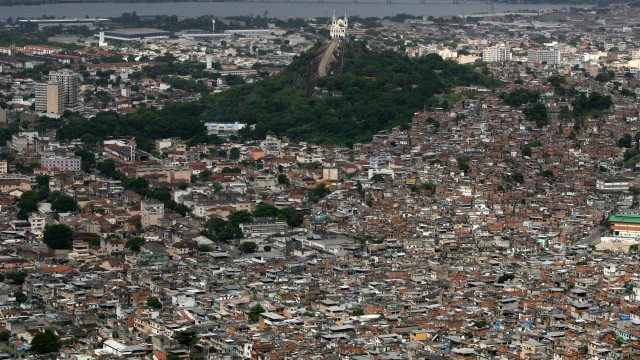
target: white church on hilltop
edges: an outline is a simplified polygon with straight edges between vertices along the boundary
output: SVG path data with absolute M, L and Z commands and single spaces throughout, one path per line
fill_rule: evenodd
M 331 39 L 343 39 L 347 38 L 348 32 L 348 16 L 345 10 L 345 15 L 343 19 L 336 18 L 335 9 L 332 18 L 332 23 L 329 29 L 330 31 L 330 35 Z

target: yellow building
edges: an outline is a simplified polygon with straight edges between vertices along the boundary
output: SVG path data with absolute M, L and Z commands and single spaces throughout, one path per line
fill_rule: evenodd
M 427 330 L 413 330 L 409 335 L 409 340 L 412 341 L 425 341 L 430 340 L 431 336 Z
M 64 88 L 60 82 L 50 81 L 49 82 L 36 84 L 35 93 L 36 93 L 35 104 L 35 109 L 37 112 L 41 112 L 49 114 L 61 114 L 64 110 Z
M 543 344 L 535 340 L 531 339 L 527 341 L 522 343 L 522 349 L 521 356 L 522 358 L 526 358 L 530 356 L 533 356 L 539 353 L 544 355 L 546 349 L 545 344 Z
M 64 95 L 61 83 L 52 82 L 48 82 L 47 85 L 47 113 L 55 114 L 59 114 L 63 112 L 64 99 Z

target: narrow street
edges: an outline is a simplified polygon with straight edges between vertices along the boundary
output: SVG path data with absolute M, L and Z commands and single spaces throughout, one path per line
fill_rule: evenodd
M 595 245 L 599 243 L 600 241 L 601 234 L 606 230 L 598 225 L 588 236 L 576 242 L 577 245 Z

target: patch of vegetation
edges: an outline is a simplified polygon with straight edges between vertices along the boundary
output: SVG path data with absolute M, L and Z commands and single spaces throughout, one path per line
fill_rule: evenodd
M 68 250 L 72 249 L 73 241 L 73 230 L 68 226 L 64 224 L 55 224 L 46 226 L 43 235 L 43 240 L 45 244 L 49 247 L 53 249 L 64 249 Z
M 508 281 L 512 280 L 516 277 L 514 276 L 516 275 L 508 273 L 500 276 L 497 281 L 499 283 L 504 283 Z
M 610 96 L 605 96 L 597 92 L 593 92 L 588 96 L 581 94 L 576 97 L 572 103 L 574 116 L 577 118 L 597 117 L 603 115 L 605 111 L 611 107 L 612 103 Z
M 253 253 L 255 252 L 257 248 L 257 244 L 254 242 L 248 241 L 250 242 L 244 242 L 239 245 L 238 248 L 241 252 L 246 254 Z
M 500 96 L 506 104 L 510 106 L 517 107 L 529 103 L 534 103 L 538 101 L 540 97 L 540 93 L 539 91 L 523 89 L 524 88 L 518 88 L 509 93 L 504 93 Z
M 58 337 L 50 330 L 46 330 L 39 333 L 34 336 L 31 342 L 31 351 L 32 351 L 38 354 L 44 354 L 58 352 L 62 345 Z
M 140 252 L 142 247 L 145 243 L 145 239 L 140 237 L 133 237 L 128 240 L 127 240 L 125 244 L 125 248 L 127 248 L 134 252 Z
M 443 93 L 452 86 L 481 85 L 492 88 L 500 86 L 501 82 L 478 72 L 472 67 L 445 60 L 434 54 L 412 60 L 394 51 L 369 52 L 363 43 L 353 42 L 346 49 L 342 75 L 317 79 L 316 86 L 335 96 L 308 97 L 308 89 L 313 88 L 314 62 L 319 45 L 302 54 L 289 66 L 276 76 L 253 84 L 235 87 L 222 93 L 204 97 L 198 101 L 169 103 L 161 110 L 143 108 L 131 114 L 119 115 L 114 112 L 104 112 L 89 120 L 75 114 L 68 117 L 67 123 L 60 128 L 59 137 L 64 140 L 88 137 L 101 138 L 126 134 L 135 136 L 141 149 L 151 150 L 153 139 L 172 137 L 192 138 L 205 133 L 203 121 L 235 121 L 257 125 L 253 131 L 248 127 L 240 134 L 245 138 L 263 138 L 269 132 L 288 137 L 294 141 L 309 141 L 317 143 L 350 145 L 359 141 L 368 141 L 375 132 L 411 122 L 414 111 L 426 105 L 438 105 L 434 95 Z
M 250 309 L 250 310 L 248 314 L 249 319 L 254 322 L 257 322 L 261 313 L 265 312 L 265 309 L 259 304 L 255 305 Z
M 189 347 L 194 345 L 198 343 L 199 337 L 196 331 L 192 329 L 188 329 L 183 331 L 176 331 L 173 336 L 173 339 L 177 341 L 181 346 L 185 346 Z
M 524 110 L 524 113 L 528 121 L 535 121 L 537 128 L 541 128 L 549 124 L 548 114 L 545 105 L 537 102 Z
M 148 306 L 154 309 L 161 309 L 163 306 L 161 301 L 156 297 L 148 297 L 146 302 Z

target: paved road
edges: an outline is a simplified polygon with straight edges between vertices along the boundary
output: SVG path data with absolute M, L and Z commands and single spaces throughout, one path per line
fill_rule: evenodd
M 216 244 L 218 245 L 226 251 L 232 259 L 236 259 L 242 257 L 242 253 L 234 246 L 229 244 L 221 243 Z
M 333 58 L 333 54 L 338 44 L 338 41 L 332 41 L 327 48 L 324 53 L 323 57 L 320 62 L 319 65 L 318 73 L 318 77 L 322 77 L 327 76 L 327 72 L 328 66 L 330 62 Z
M 599 243 L 600 241 L 601 233 L 605 230 L 599 226 L 596 226 L 588 236 L 581 239 L 581 240 L 577 241 L 577 244 L 584 245 L 595 245 Z

